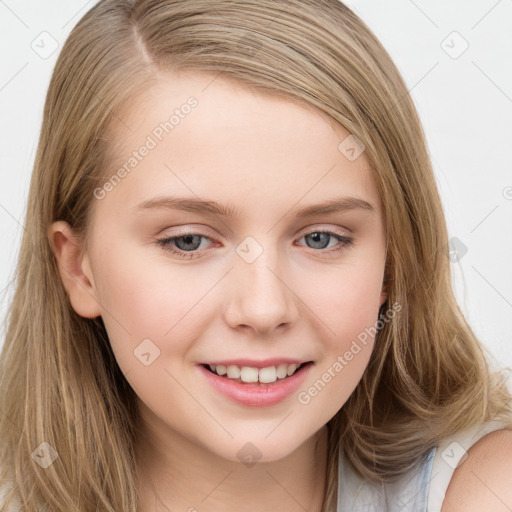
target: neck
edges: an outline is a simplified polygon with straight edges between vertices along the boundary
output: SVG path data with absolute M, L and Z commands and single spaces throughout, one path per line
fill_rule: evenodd
M 267 462 L 258 462 L 250 467 L 242 463 L 224 459 L 176 432 L 166 428 L 165 436 L 159 435 L 154 429 L 141 439 L 137 448 L 139 467 L 139 481 L 142 504 L 141 512 L 156 512 L 180 510 L 191 512 L 211 512 L 221 510 L 225 512 L 237 512 L 248 508 L 248 503 L 252 512 L 279 510 L 286 512 L 322 512 L 327 463 L 327 427 L 324 426 L 289 455 L 277 461 Z

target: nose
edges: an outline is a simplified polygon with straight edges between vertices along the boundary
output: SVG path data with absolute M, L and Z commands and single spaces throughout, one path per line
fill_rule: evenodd
M 225 309 L 225 320 L 232 329 L 247 330 L 251 329 L 257 334 L 270 334 L 275 330 L 289 328 L 295 321 L 298 315 L 297 304 L 297 296 L 293 289 L 293 283 L 290 283 L 290 273 L 283 270 L 285 266 L 279 263 L 276 252 L 265 249 L 259 257 L 251 263 L 247 262 L 237 254 L 234 255 L 235 267 L 230 274 L 230 282 Z

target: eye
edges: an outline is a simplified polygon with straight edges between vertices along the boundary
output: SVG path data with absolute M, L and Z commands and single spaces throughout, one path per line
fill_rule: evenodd
M 339 245 L 336 247 L 325 252 L 332 253 L 336 253 L 352 245 L 353 243 L 353 238 L 343 235 L 334 231 L 326 230 L 317 230 L 305 234 L 302 238 L 311 240 L 313 244 L 313 248 L 322 249 L 326 249 L 325 242 L 333 239 L 337 240 Z
M 186 259 L 191 259 L 197 256 L 197 249 L 199 248 L 201 239 L 208 239 L 210 238 L 199 233 L 194 233 L 190 232 L 190 233 L 179 234 L 172 237 L 167 237 L 157 240 L 157 244 L 161 246 L 166 250 L 179 257 Z M 173 245 L 177 245 L 177 249 L 173 246 Z
M 188 232 L 186 233 L 180 233 L 171 237 L 165 237 L 156 241 L 157 244 L 172 254 L 184 259 L 190 259 L 198 257 L 204 252 L 204 249 L 198 251 L 202 239 L 211 240 L 208 236 L 194 232 Z M 329 254 L 337 253 L 353 245 L 353 238 L 349 237 L 337 232 L 329 230 L 316 230 L 303 235 L 300 239 L 310 240 L 313 245 L 312 249 L 318 249 Z M 327 246 L 330 239 L 334 239 L 338 241 L 338 246 L 325 250 L 326 246 L 325 242 L 327 241 Z

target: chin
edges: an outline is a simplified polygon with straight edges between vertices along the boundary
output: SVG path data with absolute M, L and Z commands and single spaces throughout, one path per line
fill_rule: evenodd
M 220 452 L 214 449 L 219 456 L 231 461 L 244 463 L 249 467 L 256 463 L 268 463 L 277 462 L 290 456 L 306 442 L 310 438 L 302 436 L 299 438 L 297 435 L 292 437 L 289 432 L 276 432 L 269 434 L 268 432 L 259 436 L 255 435 L 253 436 L 249 435 L 228 441 L 229 448 Z

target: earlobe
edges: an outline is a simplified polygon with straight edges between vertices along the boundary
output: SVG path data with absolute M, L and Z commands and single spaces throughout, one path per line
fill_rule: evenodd
M 56 260 L 62 282 L 65 289 L 68 295 L 72 306 L 76 313 L 85 318 L 95 318 L 101 315 L 101 311 L 96 291 L 88 263 L 87 256 L 82 257 L 80 253 L 81 247 L 79 238 L 75 235 L 67 222 L 63 221 L 57 221 L 52 224 L 48 230 L 48 235 Z

